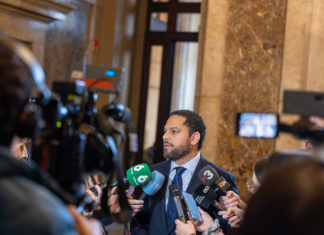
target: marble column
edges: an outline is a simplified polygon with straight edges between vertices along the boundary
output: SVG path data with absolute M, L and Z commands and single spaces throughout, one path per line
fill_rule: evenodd
M 253 165 L 256 159 L 269 154 L 275 149 L 275 140 L 249 139 L 239 138 L 235 135 L 236 125 L 236 113 L 245 111 L 266 112 L 277 112 L 279 105 L 280 84 L 285 30 L 286 5 L 287 1 L 283 0 L 220 0 L 218 1 L 204 1 L 203 6 L 203 13 L 206 17 L 206 21 L 202 29 L 200 55 L 200 62 L 198 71 L 198 83 L 196 95 L 196 110 L 200 112 L 206 122 L 207 128 L 207 136 L 202 153 L 210 160 L 234 174 L 243 198 L 247 197 L 245 182 L 250 177 Z

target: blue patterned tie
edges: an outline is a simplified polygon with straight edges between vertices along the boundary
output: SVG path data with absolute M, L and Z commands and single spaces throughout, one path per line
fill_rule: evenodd
M 172 200 L 173 200 L 170 192 L 169 191 L 169 196 L 167 208 L 167 220 L 168 230 L 172 227 L 176 218 L 176 210 L 174 204 Z M 176 173 L 172 182 L 172 184 L 175 184 L 178 188 L 181 193 L 182 189 L 182 175 L 186 168 L 182 167 L 175 167 Z

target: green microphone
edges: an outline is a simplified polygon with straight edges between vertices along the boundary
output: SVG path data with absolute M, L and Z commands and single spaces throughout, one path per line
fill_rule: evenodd
M 149 167 L 146 163 L 142 163 L 129 168 L 126 172 L 126 174 L 129 184 L 133 186 L 139 186 L 144 184 L 148 182 L 152 179 L 152 175 Z
M 152 177 L 152 175 L 149 167 L 146 163 L 142 163 L 129 168 L 126 172 L 126 177 L 124 177 L 123 182 L 125 183 L 130 182 L 128 183 L 132 186 L 139 186 L 151 181 Z M 113 183 L 109 185 L 107 186 L 109 187 L 114 187 L 118 185 L 118 183 L 117 181 Z

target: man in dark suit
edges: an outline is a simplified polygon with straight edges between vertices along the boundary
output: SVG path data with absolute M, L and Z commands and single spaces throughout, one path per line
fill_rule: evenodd
M 146 199 L 143 209 L 136 215 L 132 222 L 132 234 L 159 234 L 163 235 L 170 234 L 175 234 L 175 208 L 169 197 L 169 185 L 176 184 L 180 190 L 193 194 L 195 190 L 201 183 L 198 177 L 198 172 L 207 165 L 211 166 L 217 171 L 220 176 L 223 176 L 232 187 L 232 190 L 237 191 L 234 179 L 232 175 L 221 168 L 206 160 L 199 152 L 202 146 L 205 137 L 206 129 L 204 122 L 200 115 L 194 112 L 187 110 L 180 110 L 172 112 L 164 127 L 163 144 L 163 155 L 166 161 L 151 166 L 151 170 L 157 170 L 165 176 L 165 181 L 163 186 L 159 192 L 153 196 Z M 219 217 L 220 227 L 225 230 L 229 228 L 228 224 Z

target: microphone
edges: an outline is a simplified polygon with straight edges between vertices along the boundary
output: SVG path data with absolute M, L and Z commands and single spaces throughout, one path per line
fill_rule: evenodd
M 194 193 L 194 198 L 197 204 L 206 210 L 208 210 L 211 206 L 220 211 L 224 211 L 227 209 L 221 205 L 216 199 L 217 197 L 218 199 L 218 193 L 213 190 L 209 185 L 205 185 L 201 184 L 201 185 L 197 187 Z
M 206 165 L 198 174 L 198 176 L 201 182 L 205 185 L 210 185 L 214 183 L 219 177 L 219 175 L 214 168 L 209 165 Z
M 219 188 L 222 192 L 222 194 L 226 194 L 226 192 L 231 186 L 226 180 L 225 178 L 221 176 L 221 177 L 218 178 L 215 183 L 216 183 Z
M 143 192 L 139 198 L 137 199 L 140 200 L 145 200 L 146 197 L 155 195 L 160 189 L 162 187 L 165 177 L 165 176 L 158 171 L 154 170 L 152 173 L 152 180 L 142 186 Z
M 204 185 L 212 187 L 214 191 L 218 193 L 218 195 L 216 198 L 216 200 L 219 196 L 227 194 L 226 193 L 226 192 L 231 186 L 225 179 L 223 176 L 220 177 L 216 170 L 211 166 L 210 165 L 206 165 L 198 174 L 198 176 L 200 180 Z
M 181 194 L 179 190 L 175 184 L 171 184 L 169 187 L 169 191 L 171 196 L 172 196 L 173 202 L 176 209 L 177 216 L 179 220 L 185 223 L 186 223 L 185 215 L 184 210 L 182 204 L 181 198 Z
M 202 183 L 203 184 L 198 187 L 197 187 L 194 193 L 194 197 L 196 202 L 204 209 L 209 209 L 212 205 L 215 209 L 220 210 L 226 210 L 226 208 L 221 205 L 217 200 L 220 196 L 225 194 L 226 190 L 228 190 L 230 186 L 228 182 L 223 178 L 225 177 L 219 177 L 219 175 L 214 168 L 209 165 L 206 165 L 198 174 L 199 179 Z
M 102 109 L 102 110 L 106 115 L 110 116 L 115 120 L 124 123 L 128 122 L 131 118 L 131 113 L 130 109 L 122 104 L 116 104 L 112 103 L 105 106 Z
M 94 193 L 95 196 L 99 196 L 97 195 L 99 194 L 97 189 L 96 189 L 94 185 L 93 187 L 89 188 L 90 191 Z M 103 190 L 106 185 L 106 183 L 102 183 L 102 184 L 97 185 Z
M 126 172 L 126 177 L 122 178 L 124 183 L 128 183 L 132 186 L 139 186 L 144 184 L 148 182 L 152 179 L 152 175 L 149 167 L 146 163 L 142 163 L 129 168 Z M 114 187 L 118 185 L 118 183 L 117 181 L 113 183 L 109 185 L 107 186 L 109 187 Z

